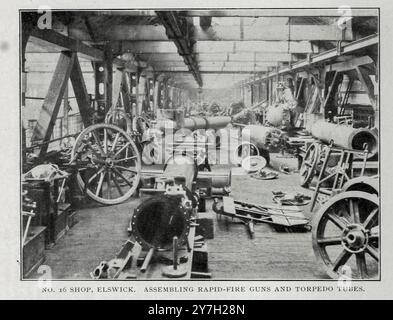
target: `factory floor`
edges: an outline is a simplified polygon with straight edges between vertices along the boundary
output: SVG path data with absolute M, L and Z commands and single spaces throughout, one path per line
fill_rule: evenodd
M 209 268 L 213 279 L 327 279 L 326 275 L 317 263 L 312 249 L 311 232 L 278 232 L 269 225 L 265 224 L 256 224 L 255 229 L 255 237 L 251 240 L 244 224 L 235 222 L 229 224 L 215 218 L 215 230 L 214 239 L 207 240 L 209 256 Z M 83 209 L 77 211 L 77 224 L 66 233 L 51 249 L 46 251 L 46 259 L 44 263 L 52 268 L 52 276 L 56 279 L 90 279 L 89 273 L 103 260 L 113 259 L 127 238 L 127 228 L 130 216 L 134 209 L 139 203 L 139 199 L 135 198 L 125 203 L 113 206 L 96 206 Z M 272 191 L 300 192 L 311 196 L 311 191 L 299 187 L 299 177 L 296 172 L 289 174 L 281 173 L 276 180 L 257 180 L 243 174 L 236 176 L 236 170 L 232 177 L 231 196 L 237 200 L 272 205 Z M 306 217 L 310 217 L 308 206 L 302 208 Z M 207 202 L 207 208 L 211 209 L 211 202 Z

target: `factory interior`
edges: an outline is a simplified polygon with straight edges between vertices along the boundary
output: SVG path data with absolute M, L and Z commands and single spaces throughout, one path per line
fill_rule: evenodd
M 379 146 L 379 9 L 326 9 L 274 9 L 171 10 L 20 11 L 21 147 L 21 279 L 33 280 L 49 270 L 52 278 L 62 280 L 323 280 L 346 278 L 377 281 L 380 277 Z

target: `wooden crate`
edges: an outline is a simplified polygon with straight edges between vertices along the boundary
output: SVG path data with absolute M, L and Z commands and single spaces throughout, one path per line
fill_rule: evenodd
M 38 267 L 38 266 L 42 264 L 45 259 L 45 233 L 46 227 L 38 226 L 32 226 L 29 230 L 29 234 L 23 247 L 23 255 L 22 259 L 23 263 L 23 277 L 27 277 L 33 273 Z
M 70 214 L 71 209 L 71 205 L 67 203 L 62 203 L 58 204 L 58 210 L 56 216 L 55 214 L 54 224 L 53 229 L 54 227 L 54 240 L 57 241 L 62 237 L 64 236 L 68 229 L 68 218 Z

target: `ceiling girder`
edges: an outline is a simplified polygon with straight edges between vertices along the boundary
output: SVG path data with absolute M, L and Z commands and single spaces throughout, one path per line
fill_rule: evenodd
M 203 86 L 203 82 L 199 71 L 198 64 L 194 56 L 192 55 L 193 51 L 193 41 L 190 36 L 190 26 L 191 26 L 185 18 L 180 18 L 176 12 L 172 11 L 156 11 L 157 16 L 159 17 L 166 30 L 166 33 L 169 39 L 173 40 L 178 50 L 179 55 L 183 57 L 184 61 L 193 75 L 196 81 L 201 88 Z

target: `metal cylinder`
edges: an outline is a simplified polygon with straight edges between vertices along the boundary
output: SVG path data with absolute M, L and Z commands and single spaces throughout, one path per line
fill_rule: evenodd
M 172 244 L 172 240 L 174 236 L 178 237 L 180 243 L 184 243 L 188 234 L 190 226 L 189 225 L 190 215 L 187 208 L 182 205 L 179 198 L 167 195 L 163 195 L 153 197 L 141 203 L 141 204 L 134 212 L 132 219 L 132 231 L 135 238 L 145 249 L 154 248 L 171 248 Z
M 203 180 L 205 179 L 211 181 L 211 187 L 214 188 L 222 188 L 227 187 L 231 185 L 231 170 L 226 170 L 228 171 L 214 171 L 210 172 L 206 171 L 202 171 L 198 173 L 198 180 Z
M 222 170 L 218 171 L 202 171 L 198 172 L 197 181 L 211 181 L 212 188 L 222 188 L 227 187 L 231 185 L 231 170 Z M 158 169 L 146 169 L 141 172 L 142 177 L 148 179 L 148 178 L 161 176 L 164 172 Z
M 178 180 L 178 184 L 184 185 L 188 190 L 192 190 L 192 185 L 196 178 L 198 173 L 198 169 L 196 163 L 191 157 L 182 155 L 175 155 L 170 157 L 166 163 L 164 167 L 163 177 L 170 179 Z
M 218 116 L 216 117 L 193 117 L 185 118 L 180 126 L 182 128 L 190 129 L 192 131 L 199 129 L 214 129 L 216 130 L 224 127 L 228 125 L 231 121 L 231 117 L 227 116 Z
M 273 105 L 268 107 L 266 113 L 266 119 L 268 123 L 274 126 L 281 126 L 285 120 L 287 120 L 289 116 L 289 111 L 284 107 L 286 106 L 279 104 L 281 105 Z
M 375 131 L 365 128 L 353 128 L 349 126 L 330 123 L 320 120 L 322 121 L 316 121 L 311 127 L 311 134 L 322 141 L 329 144 L 333 141 L 333 144 L 337 146 L 349 149 L 358 150 L 364 150 L 367 143 L 367 149 L 369 153 L 369 157 L 371 157 L 378 153 L 378 137 Z
M 279 137 L 281 134 L 281 130 L 272 127 L 268 127 L 260 125 L 248 125 L 243 128 L 242 133 L 242 142 L 247 141 L 255 144 L 258 148 L 267 149 L 270 147 L 276 147 L 279 142 Z

